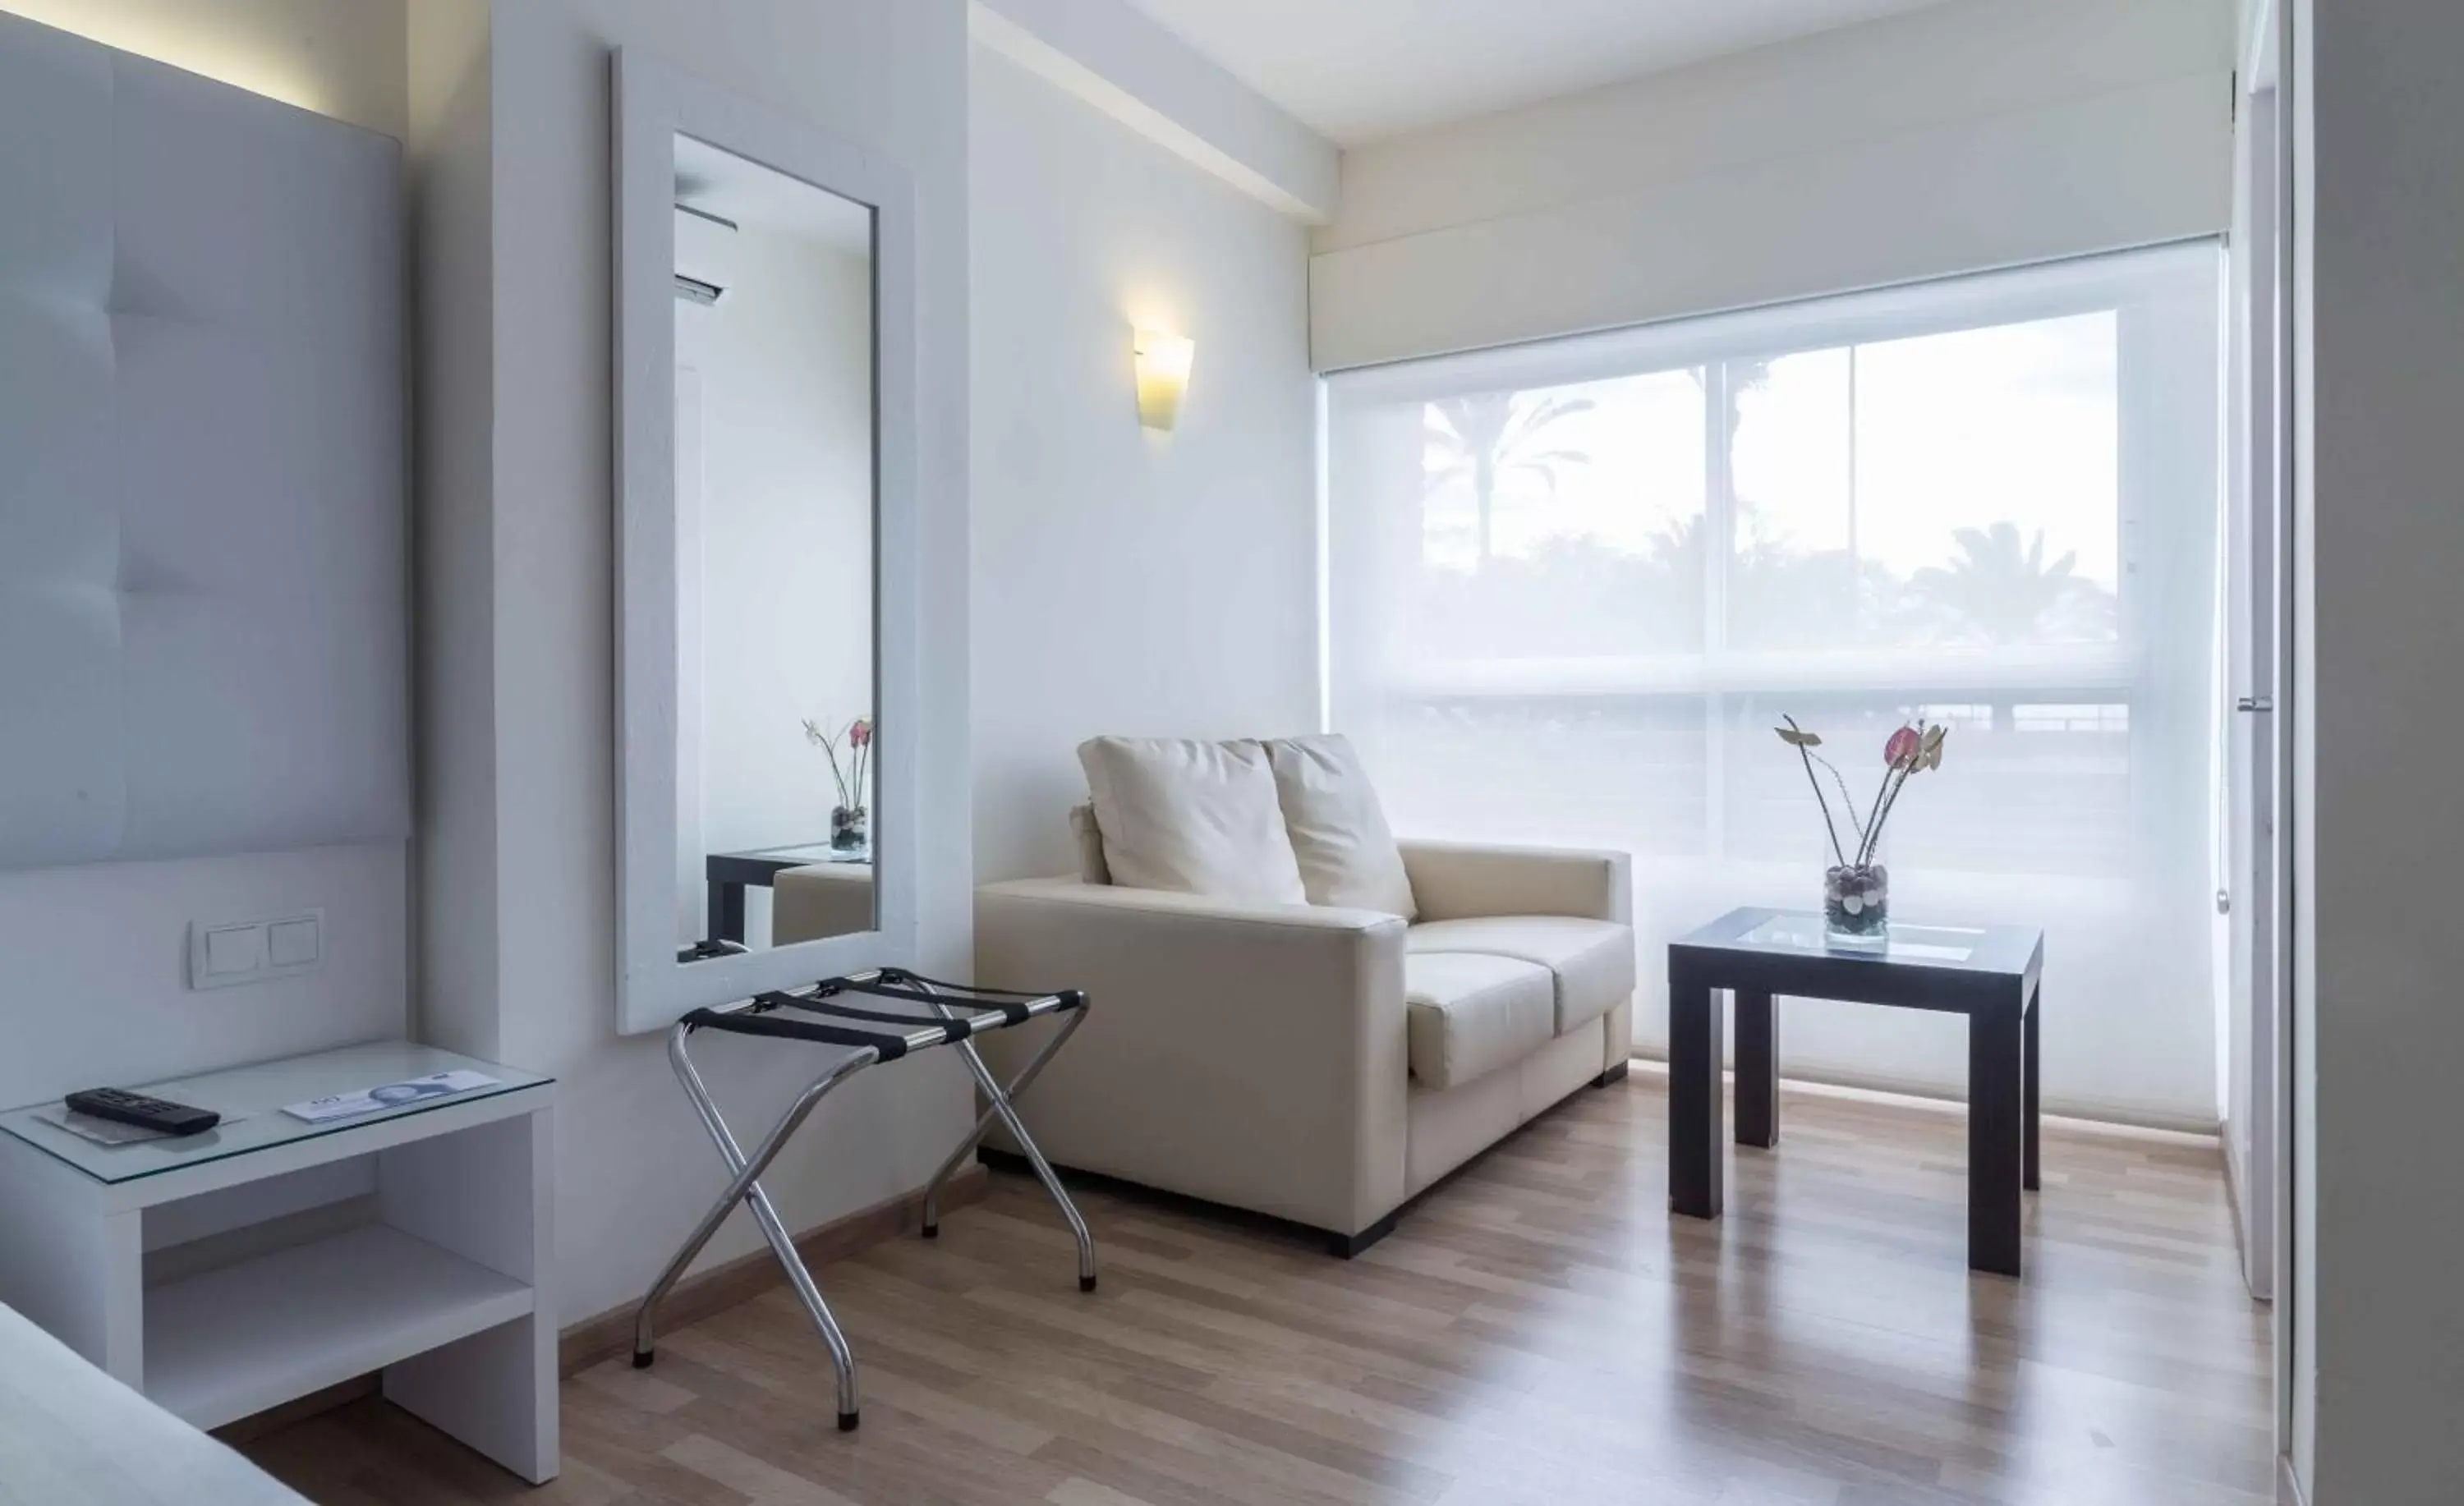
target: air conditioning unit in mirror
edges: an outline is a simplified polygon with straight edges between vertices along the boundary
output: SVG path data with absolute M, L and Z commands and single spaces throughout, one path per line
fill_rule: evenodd
M 704 307 L 717 304 L 734 282 L 734 259 L 738 224 L 731 218 L 680 200 L 674 209 L 676 297 Z

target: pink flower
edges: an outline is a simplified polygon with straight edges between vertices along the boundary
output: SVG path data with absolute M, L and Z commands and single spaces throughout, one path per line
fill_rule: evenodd
M 861 749 L 868 746 L 872 737 L 872 727 L 869 720 L 860 718 L 852 723 L 848 731 L 848 737 L 851 747 Z
M 1913 728 L 1903 726 L 1886 742 L 1885 753 L 1886 765 L 1898 767 L 1905 763 L 1922 750 L 1922 737 Z

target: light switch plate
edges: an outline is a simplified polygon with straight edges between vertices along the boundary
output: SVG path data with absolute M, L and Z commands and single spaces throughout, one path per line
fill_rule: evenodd
M 262 971 L 266 964 L 266 928 L 253 925 L 217 927 L 205 932 L 207 974 L 213 979 L 233 979 Z
M 314 966 L 321 957 L 321 924 L 315 915 L 272 922 L 266 928 L 267 949 L 265 961 L 267 968 L 289 971 Z
M 257 983 L 317 971 L 322 965 L 324 910 L 318 908 L 265 920 L 190 924 L 188 939 L 189 987 L 193 990 L 218 989 Z

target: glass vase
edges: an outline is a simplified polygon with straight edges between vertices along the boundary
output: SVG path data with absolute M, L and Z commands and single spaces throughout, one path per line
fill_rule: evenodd
M 1823 911 L 1827 943 L 1847 949 L 1879 949 L 1887 945 L 1889 910 L 1889 872 L 1879 850 L 1862 862 L 1833 862 L 1826 867 L 1823 887 Z
M 868 849 L 868 809 L 860 805 L 854 807 L 835 806 L 831 814 L 830 846 L 835 853 L 861 853 Z

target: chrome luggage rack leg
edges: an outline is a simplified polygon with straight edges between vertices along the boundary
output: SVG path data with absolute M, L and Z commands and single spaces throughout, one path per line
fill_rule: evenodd
M 1083 1293 L 1096 1290 L 1097 1276 L 1091 1236 L 1086 1223 L 1043 1153 L 1019 1119 L 1014 1103 L 1082 1024 L 1087 1015 L 1083 1007 L 1071 1012 L 1052 1037 L 1005 1087 L 998 1083 L 971 1039 L 957 1044 L 988 1103 L 971 1129 L 928 1181 L 923 1199 L 922 1233 L 927 1239 L 938 1237 L 938 1194 L 945 1182 L 975 1149 L 997 1118 L 1014 1138 L 1071 1230 L 1077 1247 L 1079 1285 Z M 936 997 L 934 1007 L 949 1018 L 955 1013 Z M 924 985 L 927 993 L 937 992 L 932 984 Z
M 859 1423 L 857 1366 L 851 1348 L 759 1179 L 825 1096 L 868 1066 L 935 1046 L 956 1044 L 989 1104 L 926 1186 L 922 1230 L 928 1239 L 938 1234 L 938 1191 L 997 1119 L 1017 1141 L 1072 1232 L 1077 1247 L 1080 1290 L 1090 1293 L 1097 1286 L 1093 1246 L 1087 1225 L 1016 1112 L 1014 1102 L 1084 1021 L 1087 1001 L 1082 993 L 1023 994 L 938 983 L 900 970 L 883 970 L 818 983 L 804 993 L 769 994 L 687 1015 L 669 1031 L 668 1054 L 676 1077 L 731 1174 L 727 1186 L 662 1271 L 636 1310 L 632 1352 L 634 1367 L 648 1367 L 655 1358 L 653 1317 L 658 1306 L 739 1201 L 749 1210 L 828 1350 L 835 1374 L 838 1428 L 852 1431 Z M 690 1057 L 687 1042 L 700 1029 L 806 1040 L 847 1048 L 847 1053 L 807 1085 L 748 1156 L 729 1128 Z M 993 1076 L 970 1037 L 1054 1014 L 1067 1015 L 1054 1035 L 1005 1087 Z M 847 992 L 925 1005 L 932 1019 L 830 1002 Z M 777 1016 L 781 1008 L 820 1015 L 831 1023 Z

